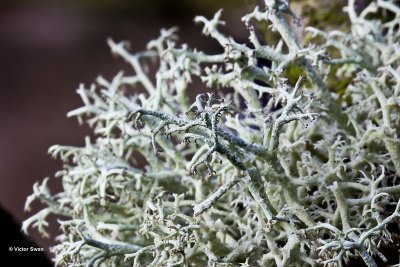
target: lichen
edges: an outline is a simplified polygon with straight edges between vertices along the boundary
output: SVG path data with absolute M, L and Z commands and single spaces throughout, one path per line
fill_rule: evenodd
M 65 266 L 313 266 L 321 265 L 340 266 L 357 256 L 368 266 L 377 266 L 377 260 L 386 261 L 385 255 L 380 252 L 380 243 L 392 243 L 393 227 L 389 228 L 400 216 L 400 142 L 398 134 L 400 127 L 400 8 L 392 1 L 379 0 L 371 3 L 359 15 L 355 10 L 355 0 L 350 0 L 346 9 L 350 23 L 348 32 L 337 30 L 327 32 L 311 27 L 305 29 L 312 37 L 304 47 L 300 45 L 288 20 L 299 21 L 284 1 L 267 0 L 242 18 L 249 31 L 249 45 L 239 43 L 221 32 L 221 10 L 213 18 L 197 17 L 195 21 L 203 25 L 203 33 L 217 41 L 223 49 L 223 53 L 212 55 L 175 43 L 175 29 L 162 30 L 159 38 L 150 42 L 144 52 L 130 54 L 124 42 L 108 41 L 112 53 L 122 58 L 133 67 L 134 75 L 119 73 L 110 82 L 100 77 L 88 89 L 82 84 L 77 91 L 84 105 L 68 114 L 88 123 L 93 129 L 95 137 L 87 137 L 85 147 L 53 146 L 48 152 L 64 161 L 64 168 L 55 175 L 62 179 L 63 190 L 53 195 L 47 187 L 47 180 L 34 185 L 34 193 L 27 199 L 26 209 L 37 199 L 47 206 L 22 224 L 25 232 L 31 225 L 46 235 L 47 217 L 51 214 L 57 215 L 63 234 L 57 238 L 58 244 L 52 248 L 56 265 Z M 266 23 L 282 37 L 278 43 L 270 46 L 263 43 L 253 26 L 255 21 Z M 188 94 L 194 77 L 200 77 L 210 92 L 197 95 L 192 104 Z M 390 18 L 380 22 L 372 15 L 377 12 L 387 13 Z M 142 93 L 128 94 L 126 88 L 142 88 Z M 147 64 L 156 64 L 156 73 L 148 71 Z

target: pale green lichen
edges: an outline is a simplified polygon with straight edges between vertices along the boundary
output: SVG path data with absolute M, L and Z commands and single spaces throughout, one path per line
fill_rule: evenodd
M 52 146 L 49 153 L 61 158 L 66 165 L 55 175 L 62 178 L 63 191 L 51 195 L 45 181 L 34 186 L 34 192 L 27 200 L 27 208 L 36 198 L 48 206 L 24 222 L 24 231 L 31 225 L 46 235 L 46 216 L 57 214 L 63 234 L 58 237 L 59 244 L 52 248 L 57 266 L 292 266 L 341 265 L 353 257 L 361 257 L 367 266 L 377 266 L 376 259 L 387 260 L 379 250 L 381 242 L 391 243 L 392 233 L 387 226 L 400 218 L 399 149 L 400 111 L 400 8 L 392 1 L 379 0 L 370 4 L 360 14 L 356 14 L 354 0 L 350 0 L 347 9 L 351 23 L 349 33 L 336 30 L 328 32 L 310 27 L 305 29 L 314 36 L 305 47 L 298 42 L 288 20 L 291 16 L 298 21 L 284 1 L 266 0 L 243 18 L 250 31 L 250 45 L 241 44 L 219 31 L 221 10 L 210 20 L 203 17 L 195 18 L 203 27 L 203 33 L 215 39 L 224 49 L 224 53 L 213 55 L 189 49 L 186 45 L 178 46 L 174 41 L 175 29 L 163 30 L 159 38 L 149 43 L 147 51 L 130 55 L 124 43 L 108 42 L 113 53 L 130 63 L 134 71 L 133 75 L 118 74 L 110 82 L 101 77 L 87 90 L 83 85 L 77 90 L 85 105 L 67 114 L 87 121 L 96 135 L 94 142 L 87 138 L 85 147 Z M 255 20 L 266 22 L 281 36 L 281 42 L 268 46 L 261 43 L 252 24 Z M 198 95 L 192 105 L 187 93 L 195 76 L 214 89 L 225 87 L 233 89 L 230 93 L 208 93 Z M 289 67 L 305 75 L 292 85 L 285 76 Z M 333 77 L 346 81 L 344 88 L 331 91 L 326 83 Z M 157 62 L 158 69 L 155 75 L 147 72 L 146 64 Z M 131 95 L 124 92 L 127 87 L 142 88 L 144 92 Z M 376 11 L 387 14 L 385 21 L 371 19 Z M 268 66 L 258 64 L 260 59 L 270 62 Z M 144 166 L 135 160 L 145 158 Z

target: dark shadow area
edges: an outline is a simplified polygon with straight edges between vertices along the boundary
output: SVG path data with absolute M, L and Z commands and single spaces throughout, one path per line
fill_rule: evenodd
M 13 266 L 38 266 L 43 267 L 52 266 L 52 264 L 46 256 L 45 252 L 37 251 L 42 249 L 38 246 L 29 238 L 20 231 L 21 226 L 14 220 L 11 214 L 10 214 L 0 206 L 0 220 L 2 224 L 0 234 L 2 238 L 1 246 L 2 256 L 3 254 L 2 261 L 5 263 L 12 263 Z M 8 251 L 5 253 L 3 252 Z

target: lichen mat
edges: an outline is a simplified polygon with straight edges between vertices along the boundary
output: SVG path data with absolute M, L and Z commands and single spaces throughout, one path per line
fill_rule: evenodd
M 326 31 L 306 26 L 302 44 L 297 40 L 290 21 L 299 21 L 284 1 L 265 0 L 264 4 L 242 18 L 249 31 L 249 45 L 241 44 L 221 32 L 221 10 L 211 20 L 198 16 L 195 21 L 203 25 L 203 34 L 215 39 L 224 50 L 221 54 L 210 55 L 175 43 L 175 29 L 162 30 L 159 38 L 150 42 L 146 51 L 134 54 L 128 52 L 124 42 L 108 41 L 112 53 L 122 58 L 132 66 L 134 74 L 130 76 L 119 73 L 110 82 L 100 77 L 88 89 L 81 85 L 77 91 L 84 105 L 68 114 L 88 123 L 94 130 L 95 140 L 86 139 L 85 147 L 53 146 L 49 151 L 55 157 L 60 157 L 66 164 L 56 175 L 62 179 L 63 191 L 51 195 L 46 181 L 34 185 L 34 193 L 27 199 L 26 210 L 37 199 L 47 206 L 22 224 L 25 232 L 31 225 L 46 235 L 46 217 L 51 214 L 63 216 L 59 223 L 63 233 L 58 239 L 60 243 L 51 249 L 58 266 L 221 266 L 341 266 L 357 257 L 370 267 L 386 261 L 386 256 L 379 251 L 382 243 L 390 244 L 398 226 L 400 214 L 400 143 L 398 134 L 400 129 L 400 8 L 392 1 L 374 1 L 361 12 L 356 12 L 354 0 L 350 0 L 345 10 L 349 17 L 348 31 L 335 30 Z M 259 22 L 268 23 L 280 37 L 276 43 L 264 45 L 256 30 Z M 192 78 L 198 76 L 209 89 L 209 93 L 198 95 L 192 105 L 188 95 Z M 143 92 L 132 95 L 124 93 L 127 87 L 143 88 Z M 146 64 L 156 64 L 158 69 L 154 76 L 146 71 Z M 146 159 L 145 167 L 140 167 L 134 159 L 139 154 Z M 298 73 L 297 77 L 289 77 L 288 70 L 295 68 Z M 231 88 L 230 93 L 223 94 L 220 88 Z

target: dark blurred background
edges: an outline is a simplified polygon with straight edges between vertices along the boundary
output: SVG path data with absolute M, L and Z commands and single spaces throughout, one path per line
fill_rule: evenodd
M 85 125 L 79 126 L 75 118 L 67 119 L 65 113 L 80 106 L 81 102 L 75 91 L 80 82 L 89 85 L 99 74 L 110 80 L 121 68 L 130 71 L 122 60 L 113 58 L 106 43 L 106 39 L 111 36 L 115 41 L 126 40 L 131 41 L 131 51 L 143 50 L 149 40 L 157 37 L 161 28 L 179 27 L 180 41 L 210 52 L 218 50 L 218 45 L 212 40 L 201 35 L 201 26 L 196 26 L 193 21 L 194 16 L 199 14 L 211 17 L 220 7 L 224 7 L 223 18 L 229 22 L 224 31 L 240 39 L 246 39 L 247 35 L 240 21 L 240 17 L 247 11 L 249 6 L 246 0 L 201 1 L 191 0 L 172 1 L 160 0 L 105 0 L 35 1 L 1 0 L 0 5 L 0 206 L 14 218 L 16 227 L 6 227 L 5 221 L 11 221 L 11 217 L 2 212 L 0 233 L 3 244 L 1 254 L 10 246 L 22 246 L 24 237 L 19 235 L 20 223 L 34 213 L 25 213 L 23 209 L 26 197 L 31 194 L 33 183 L 53 174 L 62 167 L 61 162 L 50 158 L 46 151 L 52 144 L 59 144 L 81 146 L 84 141 L 84 136 L 90 134 L 90 129 Z M 30 235 L 38 247 L 42 247 L 48 252 L 50 246 L 55 243 L 54 238 L 58 230 L 54 217 L 50 227 L 51 239 L 42 239 L 35 230 L 31 230 Z M 51 177 L 50 184 L 53 193 L 61 190 L 60 181 Z M 41 209 L 38 204 L 33 211 Z M 28 255 L 14 253 L 12 255 Z

